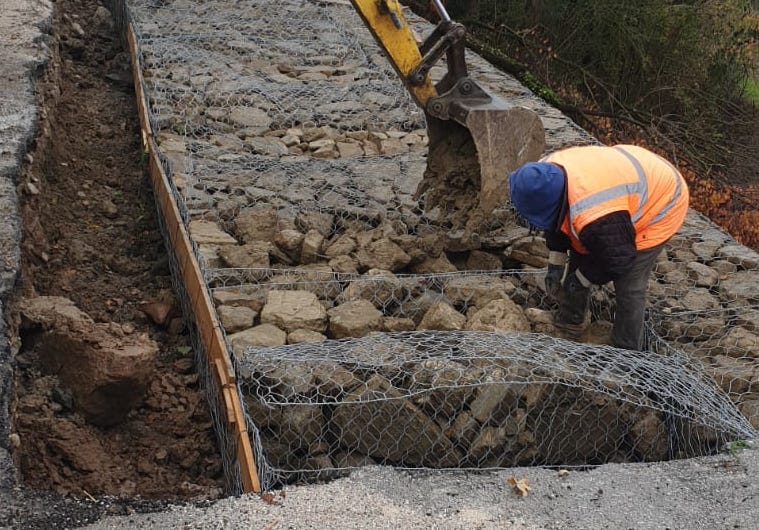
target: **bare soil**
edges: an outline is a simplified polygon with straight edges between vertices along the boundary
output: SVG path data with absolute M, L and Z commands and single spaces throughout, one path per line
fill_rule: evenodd
M 80 496 L 105 494 L 147 498 L 212 498 L 221 495 L 223 474 L 206 400 L 196 373 L 189 341 L 172 294 L 169 264 L 159 228 L 150 187 L 144 171 L 138 119 L 127 55 L 96 0 L 58 0 L 55 7 L 51 65 L 40 86 L 41 134 L 21 187 L 24 231 L 21 297 L 58 296 L 70 299 L 97 323 L 111 323 L 115 333 L 145 334 L 160 346 L 156 366 L 142 403 L 127 415 L 126 420 L 108 428 L 89 425 L 59 378 L 39 364 L 41 341 L 31 333 L 23 332 L 17 362 L 15 429 L 21 443 L 15 454 L 24 482 L 31 487 Z

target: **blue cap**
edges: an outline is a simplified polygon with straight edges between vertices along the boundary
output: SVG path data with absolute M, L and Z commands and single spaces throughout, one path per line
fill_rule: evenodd
M 509 183 L 511 200 L 515 208 L 533 227 L 544 230 L 556 228 L 564 196 L 565 178 L 562 168 L 555 164 L 538 162 L 525 164 L 509 175 Z

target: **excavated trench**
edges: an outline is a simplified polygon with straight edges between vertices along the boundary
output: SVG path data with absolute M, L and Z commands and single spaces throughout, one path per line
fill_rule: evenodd
M 222 495 L 223 473 L 206 398 L 200 386 L 187 333 L 173 295 L 170 271 L 145 170 L 129 60 L 114 29 L 110 13 L 94 0 L 62 0 L 55 3 L 49 68 L 39 83 L 40 133 L 20 183 L 24 229 L 21 285 L 14 304 L 15 326 L 21 343 L 17 345 L 14 420 L 15 459 L 23 482 L 31 487 L 79 497 L 105 495 L 134 498 L 214 498 Z

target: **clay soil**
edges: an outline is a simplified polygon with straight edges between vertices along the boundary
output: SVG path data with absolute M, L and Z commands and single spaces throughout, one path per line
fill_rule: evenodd
M 96 322 L 109 323 L 120 334 L 144 333 L 158 343 L 160 352 L 144 400 L 119 423 L 106 429 L 88 424 L 55 374 L 46 373 L 39 363 L 38 341 L 22 332 L 17 359 L 15 430 L 20 440 L 16 455 L 23 481 L 29 486 L 77 496 L 108 495 L 149 498 L 214 498 L 222 493 L 223 474 L 207 404 L 193 361 L 193 354 L 172 294 L 170 270 L 145 170 L 134 93 L 130 80 L 129 60 L 115 31 L 95 0 L 57 0 L 55 7 L 51 65 L 41 84 L 40 136 L 20 190 L 25 224 L 21 297 L 58 296 L 70 299 Z

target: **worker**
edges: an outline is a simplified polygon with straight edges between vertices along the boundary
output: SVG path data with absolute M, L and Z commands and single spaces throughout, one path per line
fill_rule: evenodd
M 667 160 L 641 147 L 630 145 L 572 147 L 555 152 L 538 162 L 525 164 L 509 175 L 511 200 L 518 213 L 534 228 L 544 230 L 549 256 L 545 282 L 547 294 L 559 303 L 554 318 L 555 325 L 573 338 L 579 338 L 589 321 L 590 287 L 613 281 L 615 290 L 616 308 L 612 334 L 613 345 L 621 348 L 639 350 L 644 347 L 644 315 L 649 276 L 664 245 L 682 225 L 689 203 L 688 188 L 680 172 Z

